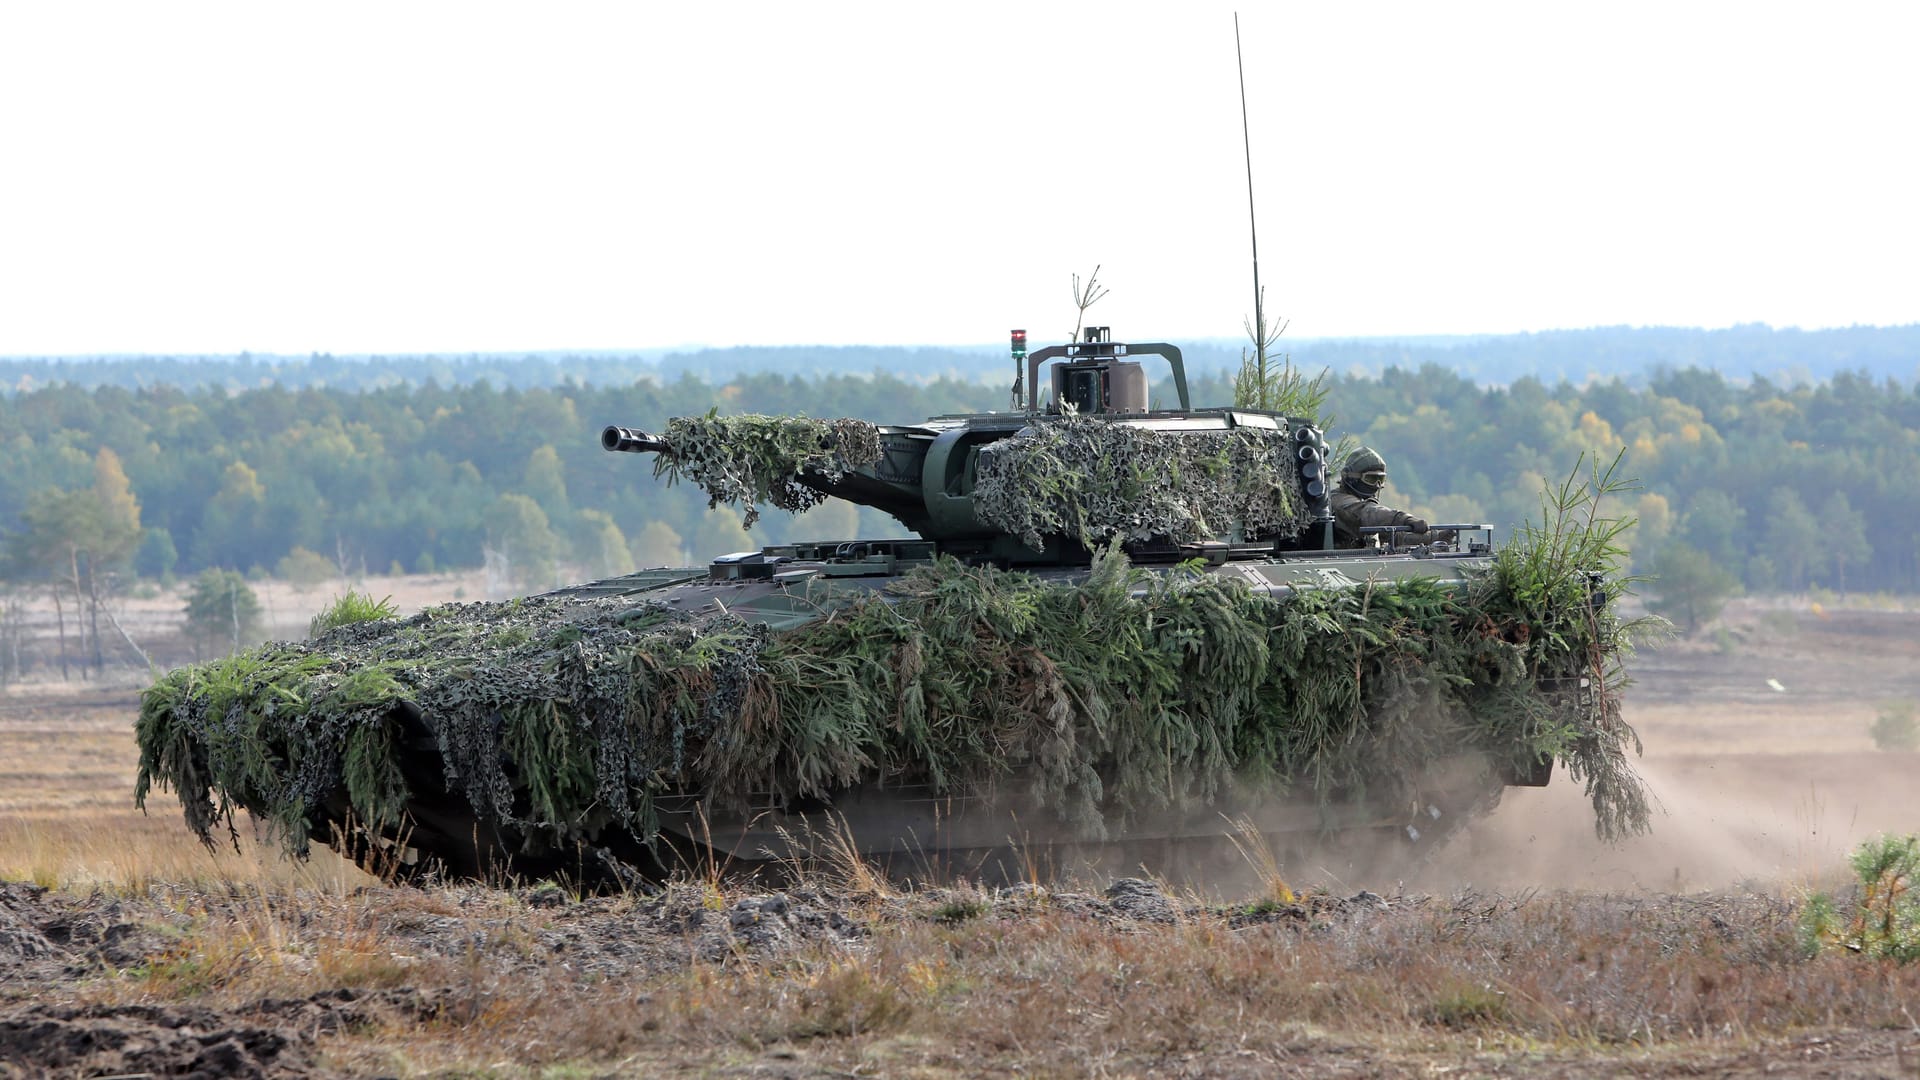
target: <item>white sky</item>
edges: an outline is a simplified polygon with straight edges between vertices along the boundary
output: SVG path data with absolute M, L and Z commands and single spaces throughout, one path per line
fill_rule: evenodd
M 1072 330 L 1071 276 L 1099 266 L 1111 293 L 1091 314 L 1123 340 L 1234 337 L 1253 304 L 1231 4 L 904 4 L 53 3 L 0 0 L 0 355 L 112 352 L 401 352 L 800 343 L 993 343 L 1023 325 L 1040 345 Z M 1663 4 L 1266 4 L 1241 9 L 1262 260 L 1270 313 L 1292 319 L 1291 337 L 1499 332 L 1613 324 L 1821 326 L 1920 322 L 1920 4 Z

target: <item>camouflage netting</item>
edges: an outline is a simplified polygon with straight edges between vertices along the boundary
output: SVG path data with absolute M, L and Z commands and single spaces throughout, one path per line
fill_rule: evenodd
M 787 416 L 744 415 L 722 416 L 709 412 L 706 416 L 670 419 L 663 436 L 671 449 L 656 458 L 655 473 L 675 482 L 683 471 L 710 496 L 710 507 L 725 502 L 742 505 L 747 528 L 758 519 L 758 503 L 769 503 L 781 509 L 799 512 L 820 503 L 826 496 L 797 482 L 798 474 L 809 471 L 835 481 L 849 471 L 879 460 L 882 450 L 877 426 L 855 419 L 822 420 Z
M 1455 591 L 1429 580 L 1301 593 L 1279 603 L 1219 575 L 1144 572 L 1109 554 L 1079 586 L 944 561 L 801 628 L 775 634 L 718 612 L 694 619 L 649 602 L 548 599 L 439 607 L 411 617 L 344 626 L 306 643 L 281 643 L 168 674 L 144 694 L 138 725 L 140 802 L 156 784 L 178 791 L 190 826 L 205 840 L 240 807 L 272 823 L 295 851 L 344 802 L 357 822 L 402 828 L 407 786 L 399 714 L 414 707 L 433 730 L 448 790 L 464 793 L 480 822 L 512 826 L 543 843 L 591 842 L 608 828 L 651 838 L 655 796 L 692 789 L 737 806 L 753 791 L 812 796 L 866 780 L 919 781 L 950 792 L 986 782 L 1025 784 L 1089 839 L 1157 808 L 1193 805 L 1231 791 L 1308 789 L 1329 800 L 1361 790 L 1391 798 L 1438 757 L 1479 750 L 1496 766 L 1554 756 L 1587 786 L 1603 837 L 1645 830 L 1648 803 L 1625 755 L 1635 738 L 1618 713 L 1624 633 L 1605 606 L 1590 604 L 1585 573 L 1541 577 L 1538 564 L 1504 554 L 1486 575 Z M 1584 675 L 1590 694 L 1564 692 Z
M 1213 431 L 1165 431 L 1070 414 L 981 448 L 973 497 L 976 515 L 984 522 L 1020 537 L 1031 549 L 1041 550 L 1045 535 L 1074 537 L 1090 548 L 1110 542 L 1165 537 L 1179 543 L 1214 538 L 1238 527 L 1244 539 L 1294 535 L 1308 524 L 1292 443 L 1284 431 L 1248 428 Z

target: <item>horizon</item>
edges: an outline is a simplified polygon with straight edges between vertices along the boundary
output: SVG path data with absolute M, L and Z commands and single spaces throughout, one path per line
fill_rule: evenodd
M 196 351 L 164 352 L 150 350 L 54 354 L 0 354 L 0 362 L 70 361 L 164 359 L 225 360 L 264 359 L 297 361 L 317 359 L 370 359 L 553 358 L 600 355 L 654 359 L 713 351 L 803 349 L 919 349 L 997 354 L 1007 349 L 1005 340 L 994 342 L 789 342 L 596 347 L 590 348 L 548 347 L 502 349 L 382 350 L 339 352 L 320 350 L 284 351 L 245 349 L 229 352 Z M 1614 325 L 1549 328 L 1527 331 L 1308 337 L 1281 337 L 1278 351 L 1297 346 L 1339 345 L 1456 347 L 1481 342 L 1597 332 L 1671 332 L 1707 335 L 1720 333 L 1815 334 L 1855 331 L 1895 331 L 1920 328 L 1920 321 L 1892 324 L 1856 324 L 1827 327 L 1774 326 L 1763 323 L 1740 323 L 1718 327 L 1670 325 Z M 1249 339 L 1243 336 L 1144 337 L 1137 340 L 1173 340 L 1190 346 L 1223 347 L 1250 345 Z

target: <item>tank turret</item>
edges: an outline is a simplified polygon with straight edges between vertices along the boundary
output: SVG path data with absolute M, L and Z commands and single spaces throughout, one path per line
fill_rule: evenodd
M 1077 342 L 1025 353 L 1025 331 L 1013 330 L 1013 356 L 1019 372 L 1009 412 L 942 416 L 903 426 L 753 417 L 753 431 L 727 430 L 728 417 L 676 420 L 660 435 L 620 426 L 605 427 L 600 440 L 607 451 L 657 454 L 657 471 L 675 479 L 686 472 L 718 501 L 744 500 L 740 477 L 762 465 L 786 475 L 762 483 L 775 505 L 806 499 L 792 489 L 881 509 L 944 554 L 1014 566 L 1084 564 L 1096 548 L 1118 542 L 1137 561 L 1164 562 L 1196 557 L 1225 543 L 1236 559 L 1331 548 L 1326 438 L 1313 421 L 1250 408 L 1192 408 L 1181 350 L 1169 343 L 1116 343 L 1107 327 L 1093 327 Z M 1137 356 L 1165 361 L 1176 407 L 1154 408 L 1146 367 Z M 728 443 L 762 445 L 799 443 L 802 451 L 781 461 L 751 460 Z M 1022 385 L 1046 389 L 1025 395 Z

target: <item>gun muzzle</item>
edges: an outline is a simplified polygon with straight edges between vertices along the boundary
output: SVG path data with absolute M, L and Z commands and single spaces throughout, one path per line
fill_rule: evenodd
M 656 436 L 641 430 L 609 425 L 603 430 L 601 440 L 604 451 L 639 453 L 658 453 L 668 451 L 668 444 Z

